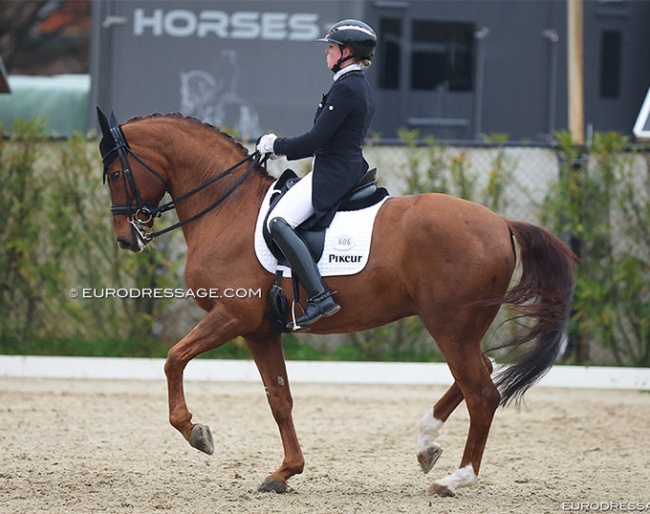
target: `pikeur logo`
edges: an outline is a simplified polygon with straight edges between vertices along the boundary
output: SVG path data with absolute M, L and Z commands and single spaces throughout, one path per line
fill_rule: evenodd
M 358 263 L 362 261 L 363 257 L 362 255 L 344 255 L 328 254 L 329 263 L 335 262 L 336 263 Z
M 319 36 L 318 13 L 296 13 L 240 11 L 232 13 L 213 10 L 208 10 L 197 13 L 189 10 L 179 9 L 167 11 L 160 9 L 149 10 L 142 8 L 136 8 L 133 17 L 133 32 L 135 36 L 151 35 L 156 36 L 189 37 L 235 39 L 291 40 L 295 41 L 314 40 Z

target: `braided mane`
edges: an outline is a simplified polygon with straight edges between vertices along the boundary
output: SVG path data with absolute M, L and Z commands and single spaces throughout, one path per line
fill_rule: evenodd
M 221 137 L 227 139 L 239 148 L 240 152 L 243 157 L 249 154 L 248 149 L 239 141 L 229 134 L 212 124 L 192 116 L 186 116 L 179 112 L 163 113 L 157 112 L 142 116 L 138 115 L 129 118 L 123 123 L 126 124 L 133 123 L 150 119 L 167 118 L 186 121 L 207 129 Z M 265 169 L 259 166 L 256 166 L 263 175 L 271 176 Z
M 155 112 L 157 113 L 152 113 L 142 116 L 137 115 L 131 117 L 126 120 L 125 124 L 151 119 L 160 118 L 167 118 L 185 120 L 204 127 L 218 134 L 223 137 L 227 138 L 241 148 L 244 152 L 248 153 L 247 149 L 237 140 L 232 136 L 212 124 L 203 121 L 198 118 L 184 115 L 180 112 L 164 113 Z

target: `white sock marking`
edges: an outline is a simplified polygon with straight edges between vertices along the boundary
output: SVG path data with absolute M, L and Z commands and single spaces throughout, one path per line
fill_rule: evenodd
M 432 446 L 440 446 L 434 441 L 439 435 L 444 422 L 434 417 L 433 407 L 422 417 L 419 423 L 419 435 L 417 445 L 418 453 L 431 447 Z
M 436 484 L 446 486 L 454 494 L 458 488 L 472 485 L 476 482 L 477 478 L 472 465 L 469 464 L 463 468 L 458 469 L 450 475 L 434 482 Z

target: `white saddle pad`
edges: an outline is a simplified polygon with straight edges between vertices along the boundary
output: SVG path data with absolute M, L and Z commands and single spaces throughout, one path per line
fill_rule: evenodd
M 365 266 L 368 260 L 374 223 L 378 211 L 388 197 L 374 205 L 360 210 L 337 212 L 330 226 L 326 231 L 323 254 L 317 265 L 322 276 L 352 275 L 360 272 Z M 266 195 L 259 213 L 256 225 L 254 246 L 257 258 L 261 264 L 267 271 L 274 273 L 280 268 L 286 277 L 291 276 L 291 270 L 284 266 L 279 266 L 278 262 L 269 249 L 263 236 L 262 229 L 268 210 L 275 183 L 273 183 Z

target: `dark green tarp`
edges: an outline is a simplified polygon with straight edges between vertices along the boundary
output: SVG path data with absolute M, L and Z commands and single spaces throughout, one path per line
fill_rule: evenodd
M 46 131 L 48 135 L 65 136 L 71 135 L 75 130 L 85 134 L 88 130 L 88 106 L 90 91 L 90 75 L 63 75 L 47 77 L 35 76 L 10 76 L 8 78 L 11 93 L 0 95 L 0 125 L 6 129 L 10 128 L 16 119 L 30 120 L 37 116 L 44 118 L 47 124 Z

